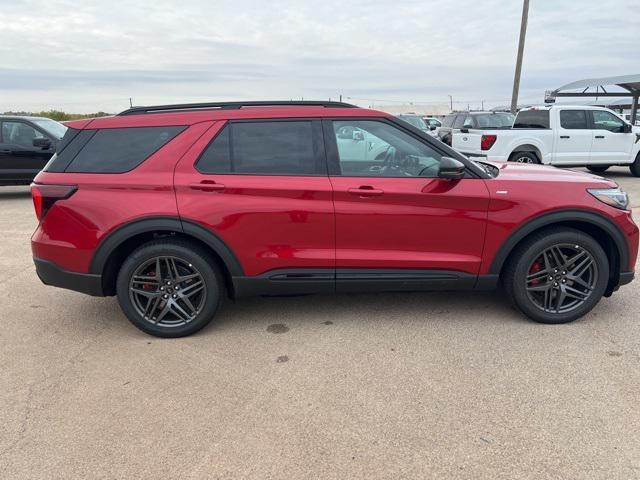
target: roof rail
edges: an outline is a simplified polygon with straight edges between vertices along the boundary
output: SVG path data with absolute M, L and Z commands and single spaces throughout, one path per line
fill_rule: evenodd
M 245 107 L 295 106 L 317 106 L 339 108 L 360 108 L 354 105 L 342 102 L 328 101 L 247 101 L 243 102 L 225 102 L 195 103 L 166 105 L 148 106 L 138 106 L 132 107 L 119 113 L 118 116 L 128 115 L 150 113 L 160 113 L 174 111 L 182 111 L 208 109 L 239 109 Z

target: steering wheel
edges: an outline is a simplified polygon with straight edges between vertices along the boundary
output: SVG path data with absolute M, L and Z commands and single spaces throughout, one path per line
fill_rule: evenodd
M 390 145 L 389 146 L 385 153 L 383 161 L 383 167 L 389 167 L 391 166 L 393 161 L 395 161 L 396 152 L 396 148 Z

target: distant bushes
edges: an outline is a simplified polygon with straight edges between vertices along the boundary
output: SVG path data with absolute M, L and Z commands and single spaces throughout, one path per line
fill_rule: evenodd
M 34 112 L 4 112 L 5 115 L 28 116 L 46 117 L 58 121 L 64 121 L 80 119 L 101 117 L 113 115 L 113 114 L 101 111 L 96 113 L 84 114 L 68 113 L 63 111 L 53 110 L 48 111 Z

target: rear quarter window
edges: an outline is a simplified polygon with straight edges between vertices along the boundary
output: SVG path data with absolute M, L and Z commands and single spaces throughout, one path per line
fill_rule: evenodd
M 549 110 L 525 110 L 519 112 L 516 117 L 512 128 L 546 129 L 550 128 L 549 117 Z
M 186 128 L 185 126 L 162 126 L 160 127 L 140 127 L 74 131 L 70 129 L 61 142 L 58 150 L 44 170 L 51 172 L 98 173 L 123 173 L 134 169 Z

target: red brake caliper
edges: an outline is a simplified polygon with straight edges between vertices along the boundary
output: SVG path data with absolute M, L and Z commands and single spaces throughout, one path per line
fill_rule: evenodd
M 529 274 L 537 273 L 543 269 L 543 267 L 539 260 L 536 260 L 532 265 L 530 269 Z M 535 279 L 530 282 L 533 286 L 539 284 L 541 279 Z

